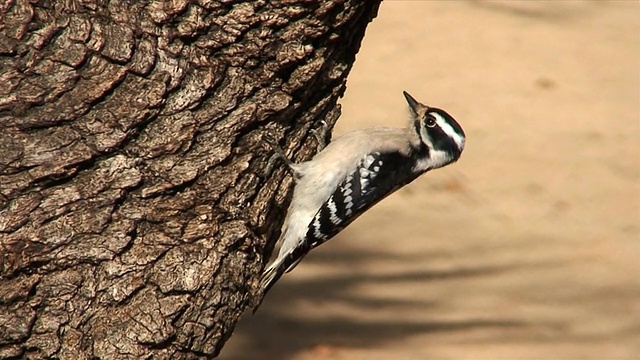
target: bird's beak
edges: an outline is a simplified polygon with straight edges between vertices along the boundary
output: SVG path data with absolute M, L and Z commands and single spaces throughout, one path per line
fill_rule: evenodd
M 418 116 L 425 111 L 428 107 L 420 103 L 408 93 L 405 91 L 403 91 L 403 94 L 407 101 L 412 112 Z

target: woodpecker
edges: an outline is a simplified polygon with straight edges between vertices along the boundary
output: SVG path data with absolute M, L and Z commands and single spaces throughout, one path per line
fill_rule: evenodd
M 333 140 L 309 161 L 293 164 L 276 144 L 270 144 L 274 152 L 274 157 L 283 161 L 295 177 L 293 196 L 281 233 L 279 254 L 263 272 L 260 285 L 263 296 L 283 274 L 292 270 L 303 258 L 310 251 L 333 237 L 367 210 L 384 198 L 428 171 L 442 167 L 457 161 L 465 145 L 465 133 L 456 120 L 444 110 L 427 106 L 417 101 L 408 92 L 403 92 L 410 109 L 410 122 L 408 128 L 370 128 L 347 133 Z

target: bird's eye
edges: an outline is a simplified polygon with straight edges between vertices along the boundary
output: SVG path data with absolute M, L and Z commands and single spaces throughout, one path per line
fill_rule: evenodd
M 426 121 L 425 122 L 427 127 L 432 128 L 436 126 L 436 119 L 431 115 L 427 115 Z

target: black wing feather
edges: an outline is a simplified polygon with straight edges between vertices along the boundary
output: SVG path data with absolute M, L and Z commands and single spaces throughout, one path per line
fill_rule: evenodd
M 336 235 L 368 209 L 393 192 L 417 178 L 421 174 L 411 171 L 415 162 L 411 157 L 395 153 L 373 153 L 362 159 L 354 171 L 341 183 L 333 194 L 317 213 L 310 225 L 307 234 L 307 239 L 310 246 L 308 251 L 316 247 Z

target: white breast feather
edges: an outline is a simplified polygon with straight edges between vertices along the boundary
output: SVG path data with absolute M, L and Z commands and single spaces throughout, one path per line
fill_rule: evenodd
M 408 154 L 410 146 L 408 140 L 419 141 L 409 129 L 387 128 L 378 128 L 351 132 L 335 139 L 310 161 L 294 165 L 303 175 L 295 184 L 293 197 L 282 230 L 282 239 L 278 258 L 284 257 L 298 246 L 304 240 L 310 225 L 317 212 L 321 207 L 331 196 L 340 183 L 351 173 L 362 160 L 369 161 L 367 155 L 376 152 L 382 152 L 386 150 L 397 150 Z M 346 212 L 349 216 L 352 210 L 350 208 Z

